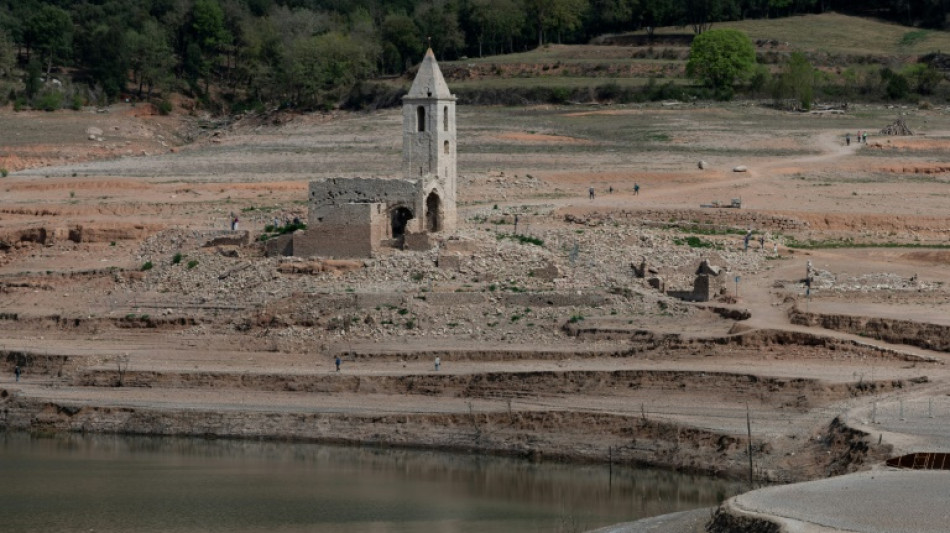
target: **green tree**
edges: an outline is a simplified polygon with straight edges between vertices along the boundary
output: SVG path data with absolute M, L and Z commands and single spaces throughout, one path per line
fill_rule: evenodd
M 282 92 L 283 80 L 287 78 L 288 61 L 287 52 L 273 18 L 252 18 L 245 21 L 241 32 L 242 38 L 237 48 L 236 59 L 235 77 L 246 88 L 250 100 L 259 105 L 278 98 Z
M 680 16 L 683 22 L 689 25 L 697 35 L 709 30 L 713 22 L 719 21 L 724 19 L 735 18 L 738 14 L 738 7 L 735 0 L 684 0 L 680 5 Z
M 28 50 L 32 48 L 40 52 L 47 65 L 46 73 L 48 78 L 54 62 L 66 59 L 71 51 L 73 28 L 72 21 L 69 14 L 65 10 L 51 5 L 43 4 L 27 19 L 24 25 L 24 39 Z
M 687 64 L 687 74 L 697 79 L 707 86 L 720 91 L 730 91 L 735 83 L 748 78 L 754 71 L 756 60 L 754 47 L 747 35 L 737 30 L 729 29 L 717 29 L 707 31 L 697 36 L 692 43 Z
M 590 16 L 590 21 L 587 30 L 594 33 L 615 32 L 624 30 L 633 18 L 634 10 L 637 6 L 637 0 L 591 0 L 589 12 Z
M 805 110 L 810 110 L 814 97 L 814 89 L 816 78 L 816 71 L 803 53 L 799 52 L 793 52 L 785 64 L 781 73 L 775 79 L 772 92 L 777 104 L 786 100 L 794 100 L 799 108 Z
M 556 33 L 558 43 L 561 42 L 563 34 L 572 32 L 578 29 L 582 24 L 585 14 L 590 6 L 587 0 L 557 0 L 552 2 L 550 13 L 551 27 Z
M 299 107 L 312 108 L 327 108 L 335 104 L 359 81 L 363 80 L 372 72 L 375 61 L 371 50 L 365 44 L 339 32 L 331 32 L 320 36 L 301 39 L 294 43 L 290 51 L 289 66 L 286 73 L 285 88 L 288 97 Z
M 525 0 L 525 8 L 527 16 L 532 22 L 537 31 L 538 39 L 538 46 L 543 46 L 546 32 L 554 29 L 560 38 L 561 32 L 574 30 L 580 23 L 588 5 L 587 0 Z
M 195 0 L 190 16 L 190 38 L 186 47 L 183 61 L 185 69 L 193 83 L 202 78 L 205 82 L 205 93 L 209 93 L 210 79 L 217 61 L 219 52 L 234 40 L 226 28 L 224 12 L 217 0 Z
M 6 32 L 0 27 L 0 80 L 10 77 L 15 64 L 15 52 L 13 42 L 9 38 Z
M 465 46 L 465 37 L 459 23 L 459 16 L 456 4 L 448 0 L 434 0 L 419 4 L 415 13 L 415 17 L 424 36 L 431 38 L 431 47 L 440 59 L 458 57 Z
M 916 63 L 906 67 L 902 73 L 909 81 L 913 83 L 915 91 L 922 95 L 930 95 L 934 93 L 937 86 L 944 78 L 940 71 L 935 68 L 933 64 L 920 63 Z
M 472 25 L 473 32 L 478 45 L 478 53 L 481 58 L 483 54 L 483 45 L 488 44 L 492 53 L 496 53 L 508 46 L 509 51 L 513 51 L 513 41 L 515 36 L 519 34 L 525 23 L 525 12 L 518 0 L 471 0 L 468 5 L 468 17 Z
M 219 47 L 229 42 L 231 38 L 225 27 L 224 11 L 216 0 L 195 0 L 192 12 L 191 30 L 197 43 L 203 52 L 210 53 L 216 53 Z
M 148 19 L 143 24 L 141 31 L 129 30 L 125 39 L 128 49 L 129 61 L 139 96 L 141 96 L 144 88 L 146 92 L 146 98 L 150 99 L 154 89 L 164 89 L 170 83 L 174 64 L 174 58 L 167 34 L 155 19 Z
M 29 60 L 24 75 L 24 81 L 25 91 L 27 99 L 32 99 L 39 91 L 42 86 L 42 82 L 41 78 L 42 72 L 42 66 L 37 58 L 34 57 Z
M 668 0 L 640 0 L 634 13 L 637 23 L 646 29 L 648 36 L 652 39 L 656 27 L 666 25 L 675 13 L 675 6 Z
M 95 27 L 91 33 L 91 37 L 95 43 L 87 53 L 85 59 L 89 66 L 90 73 L 95 81 L 99 83 L 108 97 L 113 98 L 125 89 L 129 67 L 128 54 L 124 34 L 120 32 L 118 25 L 110 24 L 100 24 Z
M 384 69 L 390 72 L 404 72 L 408 66 L 421 58 L 424 44 L 417 27 L 413 19 L 404 14 L 390 14 L 384 20 L 381 27 L 381 36 L 384 48 L 384 52 L 387 56 L 384 62 Z
M 888 98 L 895 100 L 906 98 L 910 91 L 910 87 L 907 78 L 900 73 L 894 72 L 889 68 L 885 67 L 880 70 L 880 76 L 881 80 L 884 85 L 885 92 Z

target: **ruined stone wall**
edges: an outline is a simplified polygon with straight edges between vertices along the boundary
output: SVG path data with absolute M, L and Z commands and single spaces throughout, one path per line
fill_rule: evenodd
M 421 182 L 417 180 L 385 179 L 378 178 L 330 178 L 311 181 L 309 187 L 309 201 L 308 228 L 319 231 L 326 218 L 336 216 L 329 214 L 339 206 L 352 203 L 372 203 L 385 204 L 390 208 L 397 206 L 404 206 L 411 210 L 414 216 L 407 226 L 407 230 L 421 232 L 423 228 L 424 201 Z
M 584 220 L 573 221 L 592 223 L 599 219 L 608 220 L 627 220 L 660 225 L 690 223 L 739 228 L 751 228 L 760 230 L 779 231 L 792 231 L 809 229 L 809 223 L 792 217 L 773 213 L 743 209 L 712 208 L 708 209 L 642 209 L 618 211 L 591 214 Z
M 370 257 L 387 235 L 389 218 L 384 205 L 379 203 L 346 203 L 322 210 L 319 223 L 314 224 L 314 210 L 311 210 L 311 224 L 305 232 L 295 232 L 293 239 L 293 254 L 299 257 L 332 257 L 336 258 L 355 257 Z

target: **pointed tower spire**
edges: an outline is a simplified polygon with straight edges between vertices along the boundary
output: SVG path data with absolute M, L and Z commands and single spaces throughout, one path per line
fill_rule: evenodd
M 438 65 L 432 49 L 430 47 L 426 53 L 407 96 L 410 98 L 453 98 Z

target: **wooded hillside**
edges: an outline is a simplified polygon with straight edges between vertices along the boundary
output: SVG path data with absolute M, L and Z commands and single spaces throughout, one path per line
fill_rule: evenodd
M 547 43 L 584 43 L 599 35 L 645 29 L 650 36 L 656 27 L 678 26 L 697 34 L 722 21 L 776 17 L 838 9 L 871 13 L 905 23 L 937 28 L 945 26 L 950 0 L 593 0 L 0 0 L 0 100 L 13 100 L 18 105 L 49 109 L 107 103 L 122 95 L 145 99 L 181 92 L 213 112 L 274 105 L 306 109 L 326 108 L 336 105 L 365 78 L 402 74 L 417 61 L 429 43 L 441 60 L 525 51 Z

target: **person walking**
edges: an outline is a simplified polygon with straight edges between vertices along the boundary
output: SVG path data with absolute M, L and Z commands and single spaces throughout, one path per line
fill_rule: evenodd
M 634 188 L 634 194 L 637 195 L 639 194 L 640 187 L 638 183 L 635 183 Z
M 335 358 L 335 362 L 336 372 L 339 372 L 340 370 L 341 364 L 341 360 L 338 354 Z
M 590 200 L 594 200 L 595 198 L 595 189 L 592 187 L 590 187 L 589 190 L 589 198 Z
M 849 146 L 851 141 L 850 132 L 847 132 L 846 135 L 846 145 Z
M 437 356 L 435 359 L 434 364 L 435 371 L 439 371 L 440 369 L 441 362 L 440 357 Z
M 20 381 L 21 371 L 20 366 L 16 365 L 14 370 L 16 383 Z

